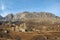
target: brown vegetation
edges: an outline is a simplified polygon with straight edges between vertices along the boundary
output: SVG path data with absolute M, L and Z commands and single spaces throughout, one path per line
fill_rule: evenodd
M 47 23 L 48 24 L 38 22 L 30 21 L 25 21 L 27 22 L 15 23 L 17 24 L 13 23 L 7 23 L 0 25 L 0 40 L 60 40 L 60 23 L 49 24 Z

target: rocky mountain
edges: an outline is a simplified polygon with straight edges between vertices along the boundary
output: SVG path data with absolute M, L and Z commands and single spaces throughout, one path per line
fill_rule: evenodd
M 6 21 L 11 21 L 13 19 L 14 15 L 12 14 L 8 14 L 5 18 Z
M 21 13 L 17 13 L 15 16 L 14 14 L 13 21 L 29 21 L 42 22 L 57 22 L 58 21 L 59 23 L 60 17 L 57 16 L 51 13 L 47 12 L 23 12 Z
M 0 21 L 3 21 L 4 19 L 0 14 Z
M 60 22 L 60 17 L 57 16 L 51 13 L 47 12 L 23 12 L 21 13 L 16 13 L 15 15 L 11 14 L 8 14 L 4 19 L 7 21 L 28 21 L 41 22 L 54 22 L 52 23 L 56 22 Z M 0 16 L 0 20 L 4 17 Z

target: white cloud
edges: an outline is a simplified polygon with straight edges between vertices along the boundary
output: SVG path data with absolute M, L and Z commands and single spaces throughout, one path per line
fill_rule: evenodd
M 3 3 L 1 6 L 1 10 L 4 11 L 5 9 L 5 5 Z

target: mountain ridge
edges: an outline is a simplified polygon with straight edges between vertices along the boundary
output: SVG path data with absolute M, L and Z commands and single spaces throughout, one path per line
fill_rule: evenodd
M 57 22 L 58 21 L 59 23 L 60 17 L 57 16 L 51 13 L 48 12 L 22 12 L 22 13 L 16 13 L 15 15 L 14 14 L 9 14 L 6 17 L 2 17 L 1 15 L 0 20 L 2 19 L 6 21 L 29 21 L 29 20 L 35 21 L 35 22 L 37 21 L 40 22 L 40 21 L 51 21 L 51 22 L 54 21 L 54 22 Z M 4 19 L 3 19 L 4 18 Z

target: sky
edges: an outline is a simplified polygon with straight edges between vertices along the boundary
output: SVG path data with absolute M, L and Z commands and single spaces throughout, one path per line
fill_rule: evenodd
M 7 15 L 8 14 L 13 13 L 11 14 L 15 14 L 19 12 L 25 12 L 23 11 L 34 12 L 49 12 L 55 14 L 56 16 L 60 16 L 60 0 L 0 0 L 0 15 L 4 16 L 3 17 Z

